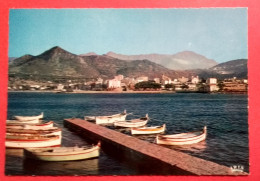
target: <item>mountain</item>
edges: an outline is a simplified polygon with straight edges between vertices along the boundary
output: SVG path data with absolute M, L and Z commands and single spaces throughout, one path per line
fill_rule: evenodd
M 128 62 L 129 61 L 122 60 L 105 55 L 92 55 L 82 56 L 76 55 L 65 50 L 59 47 L 54 47 L 50 49 L 37 56 L 27 55 L 18 58 L 14 61 L 9 64 L 9 75 L 19 77 L 25 78 L 25 77 L 41 79 L 51 78 L 52 79 L 59 79 L 82 78 L 89 79 L 101 77 L 104 78 L 112 78 L 118 74 L 122 74 L 128 77 L 149 76 L 149 78 L 159 77 L 163 74 L 171 77 L 188 76 L 190 72 L 180 71 L 176 71 L 170 70 L 162 66 L 152 62 L 148 60 L 136 60 Z
M 146 59 L 158 64 L 159 64 L 169 69 L 176 70 L 184 70 L 197 69 L 199 68 L 204 69 L 212 67 L 218 64 L 217 63 L 217 62 L 213 60 L 207 58 L 194 52 L 190 51 L 184 51 L 176 54 L 171 55 L 161 54 L 152 54 L 132 55 L 126 55 L 118 54 L 113 52 L 109 52 L 105 55 L 115 58 L 128 61 L 138 60 L 142 60 Z
M 248 75 L 247 62 L 249 60 L 245 59 L 238 59 L 236 60 L 232 60 L 227 62 L 221 63 L 208 69 L 200 70 L 194 70 L 194 73 L 199 75 L 201 77 L 216 77 L 221 79 L 228 78 L 236 77 L 240 79 L 243 78 L 247 79 Z

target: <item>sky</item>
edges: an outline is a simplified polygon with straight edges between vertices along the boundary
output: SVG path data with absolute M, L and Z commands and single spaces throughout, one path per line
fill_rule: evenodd
M 197 9 L 11 9 L 9 12 L 9 57 L 19 57 L 27 54 L 38 55 L 55 46 L 59 46 L 68 51 L 75 54 L 84 54 L 90 52 L 94 52 L 101 55 L 111 51 L 121 54 L 132 55 L 156 53 L 161 54 L 174 54 L 183 51 L 193 51 L 219 63 L 242 58 L 247 58 L 248 54 L 247 23 L 247 8 L 199 8 Z

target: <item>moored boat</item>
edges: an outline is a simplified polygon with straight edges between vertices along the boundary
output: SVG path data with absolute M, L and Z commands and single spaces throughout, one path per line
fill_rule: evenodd
M 45 128 L 34 130 L 36 129 L 24 129 L 8 128 L 6 130 L 6 134 L 7 136 L 11 135 L 16 136 L 25 136 L 42 135 L 56 135 L 61 136 L 62 131 L 61 130 L 60 128 L 56 127 L 52 127 L 50 128 Z
M 98 157 L 100 152 L 100 143 L 97 144 L 97 145 L 91 148 L 83 147 L 68 147 L 48 148 L 28 148 L 24 149 L 24 153 L 27 159 L 28 158 L 35 159 L 45 161 L 69 161 L 80 160 Z
M 14 124 L 18 123 L 25 124 L 37 124 L 41 123 L 41 120 L 39 119 L 33 119 L 24 121 L 18 120 L 7 120 L 6 123 L 9 124 L 9 123 Z
M 48 128 L 53 127 L 54 122 L 53 121 L 49 121 L 44 123 L 27 123 L 21 122 L 7 121 L 6 124 L 6 128 L 16 128 L 20 129 L 18 128 L 22 129 L 20 128 L 29 129 L 35 129 L 35 130 L 44 128 Z
M 22 136 L 7 135 L 5 140 L 5 144 L 6 148 L 33 148 L 38 147 L 53 147 L 60 146 L 61 144 L 61 137 L 59 136 L 54 135 L 48 136 L 24 136 L 20 137 Z
M 114 122 L 114 126 L 121 127 L 126 127 L 130 128 L 137 127 L 141 127 L 147 124 L 147 123 L 149 119 L 148 114 L 145 115 L 147 116 L 142 118 L 136 119 L 135 119 L 124 121 L 120 121 Z
M 43 119 L 43 111 L 40 115 L 34 116 L 14 116 L 15 119 L 21 121 L 27 121 L 36 120 Z
M 202 131 L 196 131 L 192 132 L 184 133 L 169 135 L 157 135 L 156 139 L 156 143 L 158 144 L 169 145 L 183 145 L 194 144 L 202 141 L 206 139 L 207 129 L 207 128 L 205 125 Z
M 85 116 L 84 119 L 87 120 L 93 120 L 97 123 L 95 124 L 111 124 L 115 122 L 116 121 L 123 121 L 125 120 L 127 115 L 126 110 L 123 110 L 125 111 L 121 113 L 108 116 Z
M 135 128 L 131 128 L 131 133 L 132 135 L 137 134 L 155 134 L 164 132 L 166 128 L 166 126 L 164 123 L 162 126 L 158 126 L 146 127 Z

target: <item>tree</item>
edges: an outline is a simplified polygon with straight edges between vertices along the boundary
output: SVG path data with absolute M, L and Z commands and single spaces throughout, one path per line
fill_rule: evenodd
M 135 89 L 144 89 L 142 90 L 149 89 L 160 89 L 161 87 L 161 85 L 157 83 L 149 81 L 142 81 L 144 82 L 140 82 L 136 84 L 135 85 Z

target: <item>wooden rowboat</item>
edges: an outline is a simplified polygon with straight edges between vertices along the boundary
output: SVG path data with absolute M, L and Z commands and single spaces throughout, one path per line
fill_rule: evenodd
M 15 119 L 21 121 L 25 121 L 38 120 L 43 118 L 43 111 L 40 115 L 36 116 L 14 116 Z
M 27 123 L 21 122 L 7 121 L 6 126 L 6 128 L 13 128 L 20 129 L 18 128 L 23 129 L 21 128 L 26 129 L 36 129 L 34 130 L 45 128 L 49 128 L 53 127 L 54 122 L 52 121 L 51 121 L 44 123 Z
M 91 148 L 83 147 L 69 147 L 49 148 L 28 148 L 24 149 L 24 153 L 26 158 L 28 158 L 45 161 L 67 161 L 80 160 L 98 157 L 100 152 L 100 143 L 95 146 Z
M 147 124 L 149 118 L 147 113 L 146 115 L 147 116 L 142 118 L 136 119 L 125 121 L 120 121 L 114 122 L 114 126 L 123 127 L 133 128 L 134 127 L 141 127 Z
M 108 116 L 85 116 L 84 119 L 87 120 L 93 120 L 97 123 L 95 124 L 110 124 L 115 122 L 116 121 L 123 121 L 125 120 L 127 115 L 126 111 L 125 109 L 123 113 L 121 113 Z
M 164 132 L 166 128 L 166 125 L 164 124 L 161 126 L 146 127 L 136 128 L 131 128 L 131 133 L 132 135 L 137 134 L 155 134 Z
M 183 133 L 171 135 L 157 135 L 156 139 L 156 143 L 158 144 L 169 145 L 185 145 L 197 143 L 202 141 L 206 139 L 207 129 L 207 128 L 205 125 L 202 131 L 197 131 L 193 132 Z
M 9 123 L 14 124 L 18 123 L 25 124 L 37 124 L 41 123 L 41 120 L 37 119 L 33 119 L 24 121 L 18 120 L 7 120 L 6 123 L 9 124 Z
M 11 135 L 16 136 L 25 136 L 42 135 L 56 135 L 61 136 L 62 131 L 61 130 L 60 128 L 56 127 L 52 127 L 50 128 L 40 129 L 36 130 L 32 129 L 20 129 L 10 128 L 6 129 L 6 134 L 7 136 Z
M 14 136 L 8 135 L 10 136 L 6 136 L 5 143 L 6 148 L 31 148 L 49 147 L 53 147 L 60 146 L 61 144 L 61 138 L 62 137 L 53 135 L 49 136 Z

